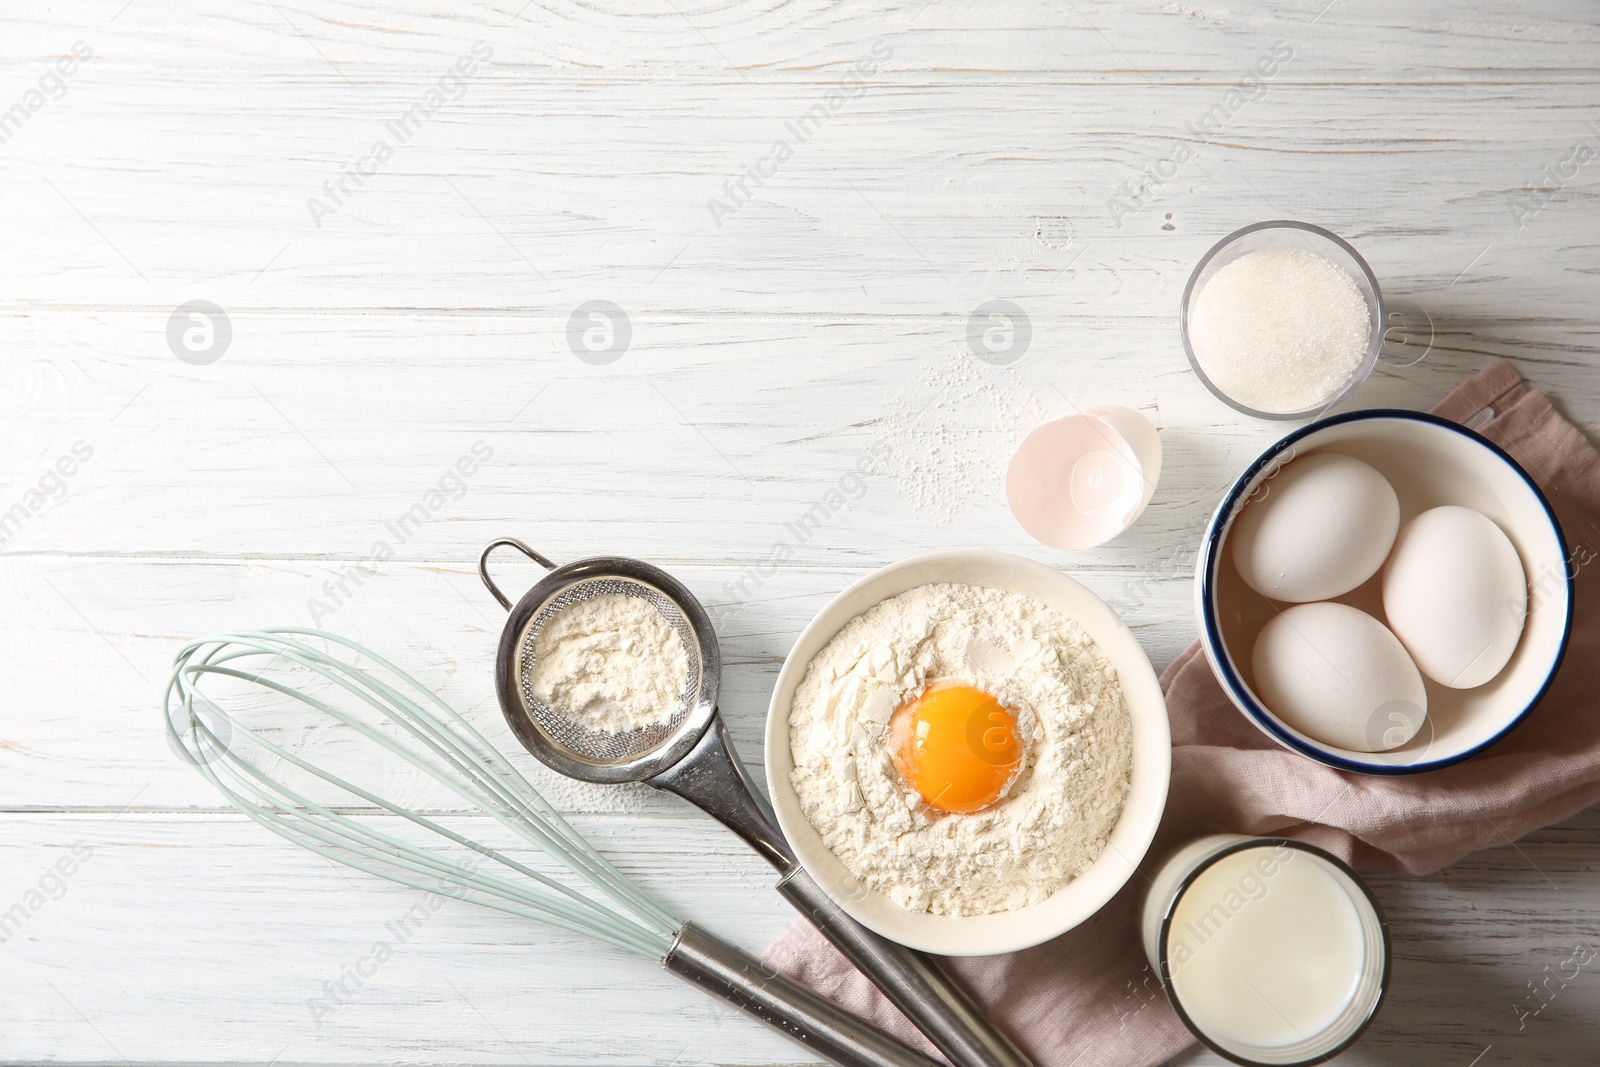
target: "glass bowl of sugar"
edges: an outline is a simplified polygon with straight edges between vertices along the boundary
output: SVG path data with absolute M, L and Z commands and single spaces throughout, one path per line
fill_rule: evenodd
M 1279 219 L 1237 229 L 1212 247 L 1198 263 L 1185 286 L 1180 312 L 1180 331 L 1188 360 L 1197 377 L 1220 400 L 1244 414 L 1263 419 L 1306 420 L 1327 412 L 1366 381 L 1383 348 L 1385 309 L 1379 284 L 1365 260 L 1349 243 L 1319 226 Z

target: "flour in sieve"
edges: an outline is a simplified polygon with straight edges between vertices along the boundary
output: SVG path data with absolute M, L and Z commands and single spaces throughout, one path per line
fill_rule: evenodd
M 852 875 L 908 910 L 943 915 L 976 915 L 1012 910 L 1042 901 L 1088 868 L 1100 855 L 1121 814 L 1132 771 L 1132 727 L 1115 669 L 1079 623 L 1031 597 L 973 585 L 939 584 L 918 587 L 876 605 L 844 626 L 811 660 L 790 709 L 791 778 L 804 814 Z M 1015 714 L 1024 752 L 1022 769 L 1002 799 L 975 814 L 945 814 L 928 809 L 895 768 L 887 726 L 893 711 L 940 681 L 959 681 L 990 693 Z
M 534 641 L 531 686 L 533 696 L 570 720 L 597 732 L 619 733 L 669 722 L 676 714 L 687 679 L 688 659 L 681 637 L 653 606 L 641 598 L 609 593 L 579 601 L 564 608 L 546 623 Z

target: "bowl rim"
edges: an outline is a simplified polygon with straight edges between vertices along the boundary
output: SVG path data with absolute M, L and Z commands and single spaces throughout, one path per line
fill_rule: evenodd
M 941 549 L 913 555 L 876 568 L 842 588 L 819 609 L 791 645 L 772 691 L 764 733 L 764 774 L 776 819 L 801 863 L 836 904 L 858 922 L 891 941 L 931 953 L 952 956 L 985 956 L 1018 951 L 1044 943 L 1094 918 L 1133 878 L 1152 844 L 1166 808 L 1171 782 L 1171 730 L 1159 677 L 1142 644 L 1105 600 L 1067 572 L 1028 557 L 993 549 Z M 1148 674 L 1139 687 L 1160 704 L 1140 717 L 1125 696 L 1134 733 L 1146 730 L 1146 745 L 1161 752 L 1161 758 L 1141 766 L 1152 776 L 1139 795 L 1146 823 L 1138 828 L 1137 854 L 1128 854 L 1126 841 L 1116 850 L 1127 869 L 1104 893 L 1089 896 L 1061 922 L 1034 922 L 1021 934 L 997 939 L 981 950 L 953 943 L 938 933 L 909 935 L 902 929 L 887 929 L 873 915 L 864 913 L 855 900 L 841 897 L 807 861 L 813 846 L 829 852 L 799 807 L 799 800 L 785 769 L 793 763 L 787 720 L 794 693 L 810 660 L 798 662 L 794 654 L 820 627 L 821 621 L 866 584 L 906 569 L 953 561 L 1005 563 L 1036 571 L 1094 601 L 1138 653 Z M 1075 879 L 1061 886 L 1046 900 L 1026 908 L 977 916 L 927 916 L 952 931 L 975 921 L 992 921 L 1043 906 L 1075 885 Z M 828 640 L 851 620 L 888 597 L 881 597 L 851 612 L 827 634 Z M 1131 783 L 1124 810 L 1112 832 L 1121 825 L 1136 794 Z M 792 671 L 796 674 L 780 717 L 779 702 Z M 1110 844 L 1090 870 L 1114 850 Z M 803 826 L 810 836 L 794 833 Z M 784 758 L 774 758 L 780 745 Z
M 1301 421 L 1316 417 L 1341 403 L 1365 383 L 1381 356 L 1387 327 L 1387 309 L 1381 286 L 1366 259 L 1347 241 L 1336 233 L 1314 224 L 1286 219 L 1275 219 L 1257 222 L 1232 231 L 1210 247 L 1190 272 L 1179 302 L 1179 334 L 1188 363 L 1198 379 L 1212 395 L 1240 413 L 1256 418 L 1275 421 Z M 1377 325 L 1369 342 L 1367 354 L 1347 385 L 1319 405 L 1296 412 L 1271 412 L 1255 409 L 1233 398 L 1208 378 L 1194 353 L 1189 335 L 1188 318 L 1191 299 L 1198 279 L 1208 264 L 1223 250 L 1238 240 L 1252 233 L 1270 229 L 1295 229 L 1312 234 L 1333 243 L 1353 259 L 1373 292 Z
M 1432 413 L 1401 409 L 1375 408 L 1330 415 L 1292 431 L 1266 449 L 1230 486 L 1208 525 L 1200 556 L 1197 591 L 1203 643 L 1209 660 L 1235 707 L 1282 746 L 1336 769 L 1381 776 L 1401 776 L 1438 770 L 1469 760 L 1498 743 L 1524 721 L 1548 691 L 1564 659 L 1571 638 L 1576 586 L 1570 567 L 1563 567 L 1566 596 L 1561 638 L 1543 682 L 1526 704 L 1490 737 L 1463 752 L 1415 764 L 1369 763 L 1338 756 L 1290 732 L 1256 700 L 1233 667 L 1229 656 L 1212 652 L 1225 649 L 1215 611 L 1215 578 L 1227 517 L 1233 513 L 1246 486 L 1284 451 L 1314 433 L 1337 425 L 1384 419 L 1419 422 L 1460 435 L 1494 455 L 1523 481 L 1539 504 L 1566 557 L 1569 546 L 1563 530 L 1549 500 L 1528 473 L 1505 450 L 1471 428 Z

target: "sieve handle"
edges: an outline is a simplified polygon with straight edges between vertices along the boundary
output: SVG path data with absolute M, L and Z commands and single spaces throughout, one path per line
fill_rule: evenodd
M 556 564 L 518 539 L 506 537 L 494 540 L 487 545 L 480 555 L 478 570 L 480 578 L 497 601 L 505 610 L 510 611 L 513 605 L 492 579 L 488 571 L 488 558 L 494 550 L 501 547 L 514 547 L 530 559 L 549 570 L 556 570 Z
M 1025 1055 L 985 1017 L 976 1003 L 943 972 L 933 956 L 899 945 L 867 929 L 850 917 L 802 867 L 796 866 L 778 883 L 778 891 L 907 1016 L 956 1067 L 1032 1067 Z
M 782 833 L 775 825 L 771 811 L 740 760 L 734 755 L 721 714 L 714 713 L 710 723 L 692 750 L 673 766 L 647 780 L 648 785 L 676 794 L 711 815 L 736 833 L 781 872 L 787 873 L 797 866 L 797 862 Z
M 744 1011 L 838 1067 L 942 1067 L 932 1059 L 778 973 L 775 969 L 691 924 L 685 925 L 662 963 L 667 970 Z

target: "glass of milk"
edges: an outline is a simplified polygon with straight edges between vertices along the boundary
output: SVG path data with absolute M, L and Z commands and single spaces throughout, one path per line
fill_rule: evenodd
M 1367 887 L 1346 864 L 1321 849 L 1291 839 L 1212 835 L 1183 847 L 1167 860 L 1153 880 L 1141 915 L 1144 947 L 1178 1015 L 1202 1042 L 1238 1064 L 1282 1067 L 1320 1062 L 1352 1044 L 1372 1021 L 1385 994 L 1389 973 L 1389 936 L 1380 908 Z

